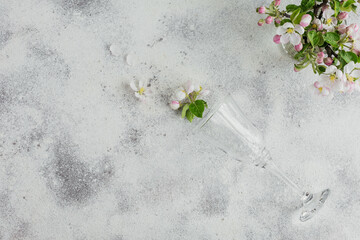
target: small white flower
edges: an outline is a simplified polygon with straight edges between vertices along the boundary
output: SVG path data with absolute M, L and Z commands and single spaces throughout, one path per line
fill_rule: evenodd
M 332 65 L 328 67 L 323 75 L 321 75 L 321 84 L 327 87 L 333 91 L 344 91 L 344 85 L 343 76 L 343 72 L 333 65 Z
M 183 88 L 179 88 L 179 89 L 175 91 L 175 97 L 177 101 L 181 101 L 186 98 L 186 93 L 184 89 Z
M 146 97 L 147 96 L 151 94 L 151 90 L 148 87 L 148 82 L 149 81 L 145 80 L 146 81 L 140 80 L 137 86 L 134 81 L 130 82 L 130 87 L 131 87 L 134 92 L 135 90 L 135 96 L 140 99 L 144 100 Z
M 357 83 L 355 85 L 356 79 L 357 81 L 360 77 L 360 64 L 355 64 L 353 61 L 349 63 L 344 67 L 343 78 L 344 83 L 345 81 L 345 91 L 350 92 L 351 92 L 354 90 Z
M 288 22 L 281 26 L 277 29 L 277 34 L 280 35 L 281 35 L 280 40 L 281 43 L 284 44 L 288 43 L 290 41 L 291 44 L 295 46 L 296 45 L 300 44 L 301 40 L 301 36 L 304 32 L 304 28 L 302 26 L 298 25 L 295 26 L 291 23 Z
M 195 88 L 194 84 L 190 81 L 188 81 L 184 86 L 186 93 L 189 94 L 193 92 Z
M 333 97 L 332 96 L 333 94 L 332 93 L 330 89 L 331 88 L 329 88 L 322 83 L 318 81 L 317 80 L 314 84 L 315 90 L 315 94 L 321 96 Z
M 333 32 L 335 29 L 336 24 L 337 26 L 337 19 L 334 17 L 333 16 L 335 12 L 331 8 L 327 8 L 323 13 L 323 16 L 325 20 L 323 27 L 328 31 Z
M 318 30 L 319 31 L 323 29 L 323 23 L 320 21 L 322 20 L 316 19 L 312 22 L 313 25 L 312 26 L 313 28 Z

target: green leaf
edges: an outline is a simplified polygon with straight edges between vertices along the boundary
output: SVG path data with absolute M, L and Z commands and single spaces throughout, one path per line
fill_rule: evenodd
M 348 63 L 352 61 L 355 63 L 358 61 L 358 58 L 356 54 L 352 52 L 350 52 L 340 51 L 340 56 L 344 59 L 346 63 Z
M 309 40 L 312 45 L 313 46 L 315 47 L 319 42 L 319 37 L 316 31 L 314 30 L 312 30 L 308 32 L 307 36 Z
M 294 4 L 290 4 L 286 6 L 286 12 L 292 12 L 298 9 L 299 8 L 301 7 Z
M 290 22 L 291 24 L 291 20 L 289 19 L 283 19 L 280 23 L 281 26 L 285 24 L 286 22 Z
M 337 43 L 340 39 L 340 35 L 334 32 L 327 32 L 327 33 L 323 35 L 325 41 L 333 46 L 333 47 L 338 48 L 338 44 Z
M 186 113 L 186 118 L 191 122 L 192 122 L 194 118 L 194 115 L 189 109 Z
M 205 107 L 204 101 L 202 100 L 197 100 L 189 105 L 189 109 L 193 115 L 194 114 L 196 117 L 201 118 L 202 118 L 202 115 L 204 111 Z
M 208 108 L 207 102 L 203 100 L 199 100 L 197 101 L 202 101 L 203 102 L 205 107 Z
M 306 12 L 308 10 L 312 8 L 313 8 L 313 7 L 315 4 L 315 0 L 302 0 L 301 5 L 302 10 Z
M 324 42 L 323 34 L 320 32 L 317 33 L 319 40 L 319 41 L 317 45 L 320 46 L 322 46 L 323 45 L 325 41 Z
M 334 6 L 335 15 L 333 16 L 337 17 L 340 11 L 340 2 L 339 1 L 335 1 Z
M 301 8 L 296 9 L 291 15 L 290 18 L 293 23 L 296 18 L 297 18 L 301 11 Z
M 319 75 L 325 72 L 326 71 L 326 67 L 321 65 L 319 65 L 318 67 L 317 65 L 317 70 L 319 74 Z
M 181 117 L 184 118 L 185 118 L 186 114 L 186 112 L 187 112 L 189 108 L 189 104 L 186 104 L 183 106 L 182 113 Z
M 344 2 L 343 2 L 342 6 L 343 8 L 347 8 L 351 7 L 352 3 L 353 4 L 357 2 L 354 0 L 348 0 Z

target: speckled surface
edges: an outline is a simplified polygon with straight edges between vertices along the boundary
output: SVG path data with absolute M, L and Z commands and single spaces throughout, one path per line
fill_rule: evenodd
M 308 89 L 315 78 L 310 69 L 297 73 L 293 72 L 290 60 L 271 42 L 275 30 L 270 27 L 259 28 L 256 24 L 259 17 L 254 10 L 263 1 L 213 0 L 176 1 L 150 0 L 30 0 L 14 1 L 0 0 L 0 239 L 109 239 L 113 240 L 162 239 L 359 239 L 360 200 L 359 93 L 348 96 L 337 96 L 332 100 L 319 99 Z M 264 133 L 267 144 L 276 162 L 295 182 L 314 192 L 330 186 L 332 194 L 327 204 L 318 216 L 309 222 L 301 224 L 293 214 L 300 204 L 291 190 L 262 170 L 232 160 L 197 137 L 183 135 L 191 126 L 167 106 L 172 91 L 189 79 L 197 80 L 214 92 L 208 99 L 211 104 L 228 91 L 244 90 L 248 95 L 241 104 L 247 115 Z M 145 104 L 137 101 L 127 83 L 133 78 L 150 80 L 154 95 Z M 116 45 L 117 56 L 111 54 L 109 48 Z M 124 60 L 130 55 L 131 66 Z

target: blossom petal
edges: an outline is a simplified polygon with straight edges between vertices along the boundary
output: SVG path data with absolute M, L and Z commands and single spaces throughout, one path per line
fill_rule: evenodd
M 290 34 L 290 40 L 291 44 L 295 45 L 293 46 L 300 44 L 301 40 L 301 38 L 299 34 Z
M 304 28 L 302 26 L 298 25 L 296 25 L 294 29 L 296 31 L 301 35 L 304 33 Z
M 282 27 L 286 29 L 290 28 L 294 28 L 294 25 L 292 23 L 288 22 L 286 22 Z
M 355 65 L 353 61 L 351 61 L 351 62 L 347 64 L 344 68 L 344 73 L 346 74 L 347 73 L 348 74 L 353 70 Z
M 326 69 L 325 74 L 330 74 L 334 73 L 337 69 L 337 67 L 333 65 L 330 66 Z
M 360 76 L 360 71 L 358 70 L 354 70 L 351 74 L 351 76 L 355 78 L 359 78 Z
M 278 27 L 276 32 L 278 36 L 279 35 L 282 35 L 286 33 L 287 29 L 282 26 L 280 27 Z
M 280 39 L 280 41 L 283 45 L 284 44 L 288 43 L 290 38 L 290 34 L 286 33 L 287 34 L 282 35 Z
M 138 91 L 138 89 L 133 81 L 131 83 L 130 81 L 130 86 L 132 90 L 137 91 Z
M 145 81 L 141 80 L 139 82 L 139 87 L 140 89 L 144 87 L 144 82 Z

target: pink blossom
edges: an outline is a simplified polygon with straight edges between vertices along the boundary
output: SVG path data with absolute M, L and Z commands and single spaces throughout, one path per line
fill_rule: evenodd
M 280 44 L 280 41 L 281 35 L 275 35 L 273 38 L 274 43 L 279 44 Z
M 295 67 L 294 66 L 294 71 L 297 72 L 301 71 L 299 70 L 301 69 L 299 69 Z
M 265 20 L 266 24 L 271 24 L 273 21 L 273 17 L 269 16 L 268 17 L 267 16 Z
M 329 57 L 328 57 L 324 59 L 324 63 L 328 66 L 332 65 L 333 61 L 333 59 Z
M 316 93 L 317 95 L 326 96 L 330 95 L 330 88 L 327 87 L 322 84 L 318 81 L 316 81 L 315 83 L 314 81 L 314 86 L 316 90 Z
M 282 23 L 281 22 L 281 19 L 279 18 L 275 18 L 275 22 L 278 24 Z
M 348 13 L 346 12 L 341 12 L 340 14 L 339 12 L 338 18 L 339 20 L 343 20 L 347 18 L 348 17 Z
M 316 62 L 319 64 L 321 64 L 323 61 L 325 54 L 323 52 L 319 52 L 317 55 Z
M 258 8 L 258 13 L 260 14 L 264 14 L 266 12 L 266 8 L 263 6 L 262 6 Z
M 308 14 L 306 14 L 302 16 L 300 24 L 302 27 L 306 27 L 309 26 L 312 19 L 312 16 Z
M 171 109 L 175 110 L 179 109 L 180 105 L 181 104 L 177 101 L 171 101 L 170 105 Z
M 263 26 L 265 22 L 265 20 L 264 19 L 260 19 L 258 22 L 258 26 Z
M 303 44 L 301 43 L 297 44 L 299 45 L 295 45 L 295 50 L 299 52 L 300 51 L 303 49 Z
M 343 34 L 347 32 L 347 26 L 344 24 L 340 24 L 342 25 L 339 25 L 337 30 L 338 30 L 340 34 Z
M 275 0 L 274 3 L 275 6 L 279 6 L 281 2 L 281 0 Z

